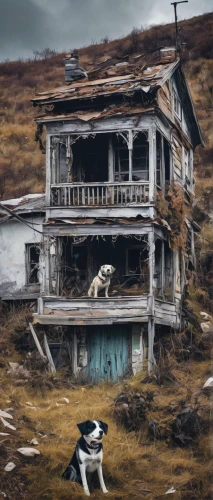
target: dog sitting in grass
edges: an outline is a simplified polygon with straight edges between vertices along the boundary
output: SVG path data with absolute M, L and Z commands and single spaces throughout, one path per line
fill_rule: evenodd
M 115 272 L 115 268 L 111 265 L 102 265 L 99 270 L 98 274 L 93 280 L 88 291 L 88 296 L 91 297 L 97 298 L 98 296 L 98 291 L 104 288 L 105 288 L 105 297 L 108 298 L 108 292 L 110 283 L 110 279 L 111 275 Z
M 83 486 L 85 494 L 90 497 L 90 494 L 88 486 L 86 472 L 91 473 L 97 470 L 101 490 L 106 494 L 108 491 L 105 485 L 103 477 L 102 467 L 103 451 L 102 440 L 108 431 L 108 425 L 102 421 L 96 420 L 92 421 L 88 420 L 77 425 L 81 433 L 81 437 L 77 442 L 74 454 L 73 455 L 68 466 L 62 476 L 66 480 L 77 482 Z

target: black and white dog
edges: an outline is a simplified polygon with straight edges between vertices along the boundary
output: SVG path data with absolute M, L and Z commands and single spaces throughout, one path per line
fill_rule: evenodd
M 92 421 L 88 420 L 77 425 L 82 435 L 78 441 L 73 455 L 68 466 L 62 476 L 66 480 L 77 482 L 83 485 L 84 491 L 87 496 L 90 496 L 90 494 L 87 481 L 86 472 L 92 473 L 97 469 L 101 489 L 104 493 L 108 492 L 104 482 L 102 470 L 103 449 L 102 442 L 103 437 L 108 431 L 108 425 L 102 421 L 96 420 Z

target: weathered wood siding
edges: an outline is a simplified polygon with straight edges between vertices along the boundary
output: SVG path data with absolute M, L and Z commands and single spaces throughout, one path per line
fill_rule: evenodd
M 110 299 L 103 298 L 95 299 L 67 299 L 50 297 L 44 299 L 40 298 L 39 300 L 38 315 L 34 315 L 34 323 L 38 322 L 42 324 L 86 325 L 92 324 L 96 325 L 101 324 L 106 324 L 136 322 L 147 321 L 148 309 L 148 299 L 146 294 L 142 296 L 128 297 L 118 297 Z
M 172 102 L 170 88 L 170 83 L 168 80 L 159 90 L 157 96 L 157 98 L 158 104 L 163 113 L 170 119 L 172 119 Z

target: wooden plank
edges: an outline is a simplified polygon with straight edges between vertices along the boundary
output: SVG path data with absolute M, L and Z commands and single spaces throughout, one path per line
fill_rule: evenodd
M 149 129 L 148 133 L 149 149 L 149 199 L 150 201 L 154 201 L 155 195 L 155 171 L 154 166 L 156 162 L 156 126 L 152 125 Z
M 125 226 L 114 225 L 110 226 L 110 225 L 103 226 L 93 225 L 88 225 L 76 226 L 68 224 L 67 225 L 63 224 L 56 228 L 52 224 L 50 227 L 46 226 L 44 228 L 44 235 L 49 235 L 47 234 L 58 236 L 73 235 L 116 235 L 120 235 L 122 230 L 122 234 L 143 235 L 147 234 L 152 231 L 149 226 L 143 226 L 123 225 Z
M 147 323 L 148 319 L 148 315 L 144 316 L 136 316 L 132 318 L 123 318 L 120 316 L 112 318 L 100 318 L 102 319 L 96 318 L 85 318 L 77 320 L 75 318 L 67 316 L 59 316 L 49 315 L 37 316 L 35 315 L 33 323 L 36 324 L 50 325 L 61 326 L 68 326 L 72 325 L 76 326 L 97 325 L 104 325 L 119 324 L 119 323 L 123 324 L 131 322 L 132 323 Z
M 46 360 L 47 358 L 44 353 L 41 346 L 37 336 L 33 327 L 31 323 L 29 321 L 30 332 L 31 330 L 32 335 L 34 340 L 39 353 L 42 359 Z
M 150 372 L 153 368 L 155 362 L 154 357 L 153 349 L 154 345 L 155 327 L 154 320 L 153 318 L 149 318 L 148 323 L 148 372 Z
M 108 145 L 108 178 L 109 182 L 113 182 L 114 180 L 114 154 L 113 149 L 112 136 L 113 135 L 109 134 Z
M 114 132 L 118 132 L 122 130 L 134 129 L 136 131 L 147 130 L 152 122 L 152 118 L 144 113 L 141 117 L 137 116 L 120 116 L 119 118 L 113 117 L 107 119 L 107 120 L 103 118 L 98 120 L 93 121 L 93 128 L 92 132 L 100 133 L 104 132 L 109 133 Z M 55 135 L 57 134 L 62 135 L 70 132 L 73 136 L 91 133 L 91 123 L 71 119 L 73 120 L 62 122 L 60 119 L 60 126 L 56 121 L 51 123 L 47 123 L 47 133 Z M 137 118 L 137 126 L 134 125 Z
M 49 347 L 47 340 L 46 334 L 44 334 L 44 345 L 46 353 L 49 363 L 50 369 L 52 373 L 56 373 L 56 369 L 54 363 Z
M 46 137 L 46 185 L 45 202 L 47 207 L 49 207 L 51 204 L 51 192 L 50 188 L 51 182 L 51 139 L 49 134 L 47 134 Z

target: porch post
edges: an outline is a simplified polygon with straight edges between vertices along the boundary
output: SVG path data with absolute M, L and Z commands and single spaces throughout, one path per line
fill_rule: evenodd
M 109 134 L 108 149 L 108 181 L 110 182 L 114 182 L 114 166 L 113 149 L 112 138 L 112 134 Z
M 50 187 L 51 183 L 51 138 L 49 134 L 47 134 L 46 137 L 46 188 L 45 199 L 46 207 L 49 207 L 50 207 L 51 197 L 51 191 Z M 46 219 L 48 219 L 50 214 L 49 213 L 49 209 L 47 208 L 46 213 Z
M 154 201 L 155 197 L 155 188 L 156 162 L 156 125 L 152 125 L 149 129 L 148 133 L 149 147 L 149 201 Z
M 155 248 L 154 231 L 154 227 L 152 227 L 152 231 L 148 234 L 149 256 L 149 275 L 150 281 L 148 302 L 149 308 L 148 315 L 149 313 L 148 326 L 148 369 L 149 373 L 152 370 L 154 362 L 154 355 L 153 350 L 155 330 L 154 319 L 154 278 L 155 256 Z
M 155 331 L 155 327 L 154 318 L 152 318 L 150 317 L 148 321 L 148 371 L 149 373 L 152 369 L 155 362 L 153 350 L 154 342 Z
M 161 285 L 162 295 L 164 298 L 165 280 L 165 244 L 164 240 L 162 240 L 161 253 Z
M 129 181 L 132 181 L 132 160 L 133 144 L 133 134 L 132 130 L 129 130 L 128 141 L 129 158 Z
M 46 295 L 50 295 L 50 238 L 48 235 L 44 235 L 44 281 L 45 279 L 44 286 L 44 294 Z

